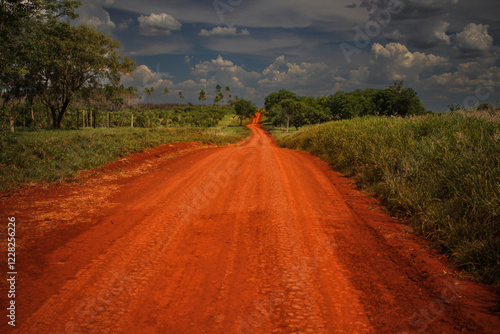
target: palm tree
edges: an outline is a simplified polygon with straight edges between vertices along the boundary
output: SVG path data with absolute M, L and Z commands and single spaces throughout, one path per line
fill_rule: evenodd
M 204 102 L 206 99 L 206 95 L 204 90 L 201 90 L 200 92 L 199 99 L 198 97 L 199 101 Z
M 225 89 L 225 94 L 226 104 L 228 104 L 230 95 L 230 93 L 229 95 L 230 89 L 227 85 Z
M 215 94 L 216 96 L 220 95 L 222 87 L 218 84 L 216 86 L 216 94 Z
M 220 101 L 224 99 L 224 96 L 222 92 L 219 92 L 217 95 L 218 100 L 217 101 L 217 105 L 220 106 Z
M 166 96 L 166 102 L 168 105 L 168 96 L 169 90 L 167 86 L 164 91 L 164 95 Z
M 143 91 L 144 94 L 149 97 L 154 91 L 154 87 L 147 88 L 147 86 Z
M 182 103 L 185 97 L 183 96 L 182 91 L 179 91 L 179 99 L 181 103 Z

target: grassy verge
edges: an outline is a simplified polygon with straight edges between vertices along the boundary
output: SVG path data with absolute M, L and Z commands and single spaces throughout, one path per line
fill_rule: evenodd
M 243 120 L 241 127 L 240 125 L 240 121 L 238 117 L 234 115 L 228 114 L 221 120 L 217 126 L 208 129 L 214 134 L 225 137 L 226 136 L 230 136 L 246 134 L 246 136 L 251 136 L 251 130 L 245 126 L 250 123 L 250 119 Z
M 368 117 L 324 124 L 297 134 L 278 139 L 280 146 L 308 151 L 328 162 L 334 168 L 353 178 L 362 187 L 381 198 L 387 205 L 391 212 L 407 219 L 413 228 L 432 240 L 454 259 L 456 265 L 468 271 L 484 282 L 500 285 L 500 122 L 492 122 L 474 117 L 452 114 L 448 115 L 437 115 L 406 119 Z
M 146 148 L 172 142 L 188 142 L 195 141 L 221 145 L 238 142 L 248 136 L 247 128 L 243 127 L 229 134 L 220 135 L 192 128 L 160 128 L 154 129 L 134 128 L 100 129 L 80 130 L 42 131 L 34 132 L 0 133 L 0 191 L 9 191 L 20 187 L 26 184 L 46 181 L 50 182 L 73 176 L 80 171 L 99 167 L 118 158 L 142 151 Z

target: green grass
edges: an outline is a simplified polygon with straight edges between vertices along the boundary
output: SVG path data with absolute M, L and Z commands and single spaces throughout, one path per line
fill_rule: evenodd
M 285 138 L 291 135 L 296 135 L 303 132 L 308 129 L 318 125 L 309 126 L 305 126 L 297 130 L 294 126 L 290 127 L 287 131 L 286 127 L 281 127 L 281 128 L 273 126 L 270 122 L 268 118 L 264 116 L 262 122 L 262 127 L 267 130 L 268 130 L 271 135 L 276 139 L 278 140 L 284 138 Z
M 500 285 L 500 123 L 456 114 L 427 116 L 407 119 L 369 117 L 328 123 L 277 140 L 281 146 L 311 152 L 356 181 L 358 185 L 381 198 L 392 213 L 408 220 L 412 227 L 430 239 L 454 259 L 456 265 L 471 273 L 483 282 Z
M 234 125 L 239 125 L 239 123 L 236 124 L 235 122 L 237 121 L 237 116 L 233 114 L 227 114 L 220 120 L 218 125 L 214 127 L 211 127 L 211 129 L 217 129 L 221 128 L 225 126 Z
M 118 158 L 142 151 L 146 148 L 172 142 L 189 142 L 194 141 L 223 145 L 240 141 L 249 135 L 247 127 L 241 127 L 231 133 L 220 135 L 194 128 L 158 128 L 154 129 L 134 128 L 99 129 L 77 130 L 44 130 L 33 132 L 0 133 L 0 191 L 4 192 L 15 189 L 27 184 L 42 182 L 50 182 L 72 177 L 80 171 L 99 167 Z
M 251 136 L 251 130 L 245 126 L 251 121 L 249 119 L 243 120 L 241 127 L 240 124 L 240 119 L 235 115 L 229 114 L 224 116 L 224 118 L 220 121 L 218 125 L 214 127 L 210 127 L 208 130 L 212 133 L 221 136 L 230 136 L 246 134 L 246 136 Z

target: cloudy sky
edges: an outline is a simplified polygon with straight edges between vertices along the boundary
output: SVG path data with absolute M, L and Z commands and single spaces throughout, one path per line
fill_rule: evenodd
M 284 88 L 302 95 L 320 96 L 362 88 L 385 88 L 396 80 L 404 80 L 406 85 L 416 90 L 427 108 L 436 111 L 446 110 L 449 104 L 471 105 L 487 102 L 497 104 L 500 97 L 500 1 L 492 0 L 228 0 L 83 0 L 84 5 L 79 9 L 79 23 L 90 25 L 120 41 L 123 53 L 135 60 L 138 66 L 134 72 L 123 78 L 123 84 L 140 88 L 155 87 L 157 94 L 149 98 L 156 102 L 164 102 L 164 87 L 170 88 L 169 101 L 178 102 L 178 92 L 182 91 L 187 100 L 197 104 L 200 89 L 207 90 L 207 102 L 214 100 L 216 84 L 230 87 L 232 95 L 252 100 L 262 107 L 265 95 Z

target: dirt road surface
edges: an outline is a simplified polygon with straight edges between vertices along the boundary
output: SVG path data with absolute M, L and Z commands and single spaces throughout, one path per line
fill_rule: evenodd
M 0 327 L 2 333 L 376 333 L 498 333 L 500 322 L 495 309 L 498 298 L 491 289 L 463 278 L 446 264 L 446 259 L 408 231 L 404 225 L 388 216 L 375 201 L 360 192 L 346 179 L 329 169 L 326 164 L 308 154 L 279 148 L 260 126 L 259 114 L 250 125 L 253 137 L 241 145 L 228 147 L 202 147 L 195 143 L 162 146 L 113 163 L 83 177 L 81 183 L 31 187 L 1 196 L 2 217 L 17 216 L 17 241 L 16 328 L 6 325 L 6 292 L 0 296 L 3 310 Z

